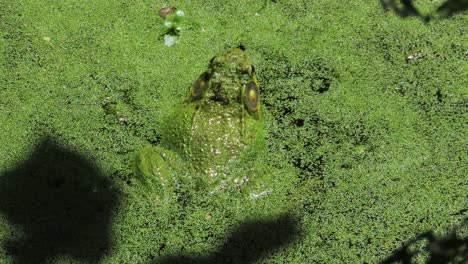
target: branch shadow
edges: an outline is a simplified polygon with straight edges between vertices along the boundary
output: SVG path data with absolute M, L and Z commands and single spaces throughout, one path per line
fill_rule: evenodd
M 468 10 L 468 1 L 464 0 L 447 0 L 439 6 L 433 14 L 422 14 L 414 4 L 414 0 L 380 0 L 382 6 L 386 11 L 391 10 L 399 16 L 403 18 L 414 16 L 418 17 L 427 22 L 434 19 L 441 19 L 448 18 L 458 13 L 461 13 Z
M 406 243 L 383 261 L 379 264 L 385 264 L 400 263 L 405 264 L 416 263 L 415 260 L 417 256 L 425 253 L 428 257 L 426 264 L 453 263 L 468 263 L 468 236 L 462 237 L 458 237 L 454 230 L 445 236 L 439 237 L 435 235 L 432 231 L 426 232 L 419 235 L 415 238 L 406 242 Z M 424 251 L 413 249 L 416 245 L 421 243 L 425 244 Z M 467 217 L 459 228 L 468 229 L 468 219 Z
M 421 15 L 414 5 L 412 0 L 380 0 L 381 3 L 385 11 L 391 10 L 401 17 L 406 18 L 404 17 L 417 16 L 421 16 Z
M 45 137 L 39 142 L 26 160 L 16 166 L 16 168 L 1 175 L 0 180 L 0 212 L 13 226 L 15 235 L 0 243 L 17 264 L 47 263 L 56 257 L 65 255 L 81 261 L 90 263 L 98 261 L 112 249 L 111 229 L 111 222 L 114 212 L 118 209 L 119 197 L 119 191 L 103 174 L 96 165 L 78 153 L 59 145 L 52 137 Z
M 210 255 L 201 256 L 191 255 L 187 255 L 169 256 L 152 263 L 169 264 L 209 264 L 213 263 L 224 264 L 241 264 L 254 263 L 260 259 L 280 250 L 297 240 L 300 236 L 299 226 L 294 218 L 290 215 L 286 214 L 275 219 L 269 219 L 253 220 L 247 221 L 234 229 L 229 237 L 218 251 Z

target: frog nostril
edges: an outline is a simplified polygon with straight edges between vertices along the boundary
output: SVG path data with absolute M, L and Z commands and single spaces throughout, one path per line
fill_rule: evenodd
M 216 95 L 212 97 L 212 100 L 220 103 L 224 105 L 228 105 L 230 101 L 228 100 L 230 99 L 224 96 L 218 95 Z

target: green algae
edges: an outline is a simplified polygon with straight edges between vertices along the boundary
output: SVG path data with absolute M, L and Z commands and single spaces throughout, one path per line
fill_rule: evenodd
M 302 235 L 285 247 L 260 256 L 257 263 L 357 263 L 382 261 L 406 242 L 429 230 L 441 236 L 466 218 L 467 168 L 466 102 L 468 82 L 467 73 L 466 13 L 426 23 L 415 17 L 402 18 L 391 12 L 385 12 L 378 1 L 266 1 L 235 1 L 224 3 L 217 1 L 180 1 L 174 4 L 200 26 L 181 32 L 178 45 L 167 48 L 160 37 L 165 28 L 157 12 L 166 3 L 150 1 L 47 1 L 40 5 L 34 1 L 14 1 L 0 0 L 0 177 L 21 163 L 42 135 L 50 135 L 89 156 L 109 179 L 116 182 L 124 194 L 112 227 L 116 246 L 102 258 L 102 263 L 149 263 L 168 256 L 187 255 L 200 256 L 216 254 L 233 230 L 248 219 L 275 219 L 286 213 L 297 217 Z M 166 117 L 170 109 L 184 100 L 187 90 L 211 58 L 240 44 L 245 46 L 256 69 L 262 95 L 263 121 L 267 129 L 268 153 L 246 168 L 242 162 L 232 168 L 232 180 L 241 179 L 246 175 L 260 175 L 251 183 L 235 185 L 209 195 L 199 191 L 203 186 L 189 178 L 181 178 L 166 203 L 158 203 L 157 194 L 144 189 L 133 173 L 134 152 L 149 144 L 159 146 Z M 0 219 L 0 261 L 13 264 L 15 253 L 4 246 L 4 242 L 21 235 L 16 226 L 2 215 Z M 429 1 L 417 1 L 421 8 L 435 11 L 436 5 Z M 55 263 L 70 263 L 74 261 L 70 256 L 55 256 Z M 417 52 L 425 55 L 409 63 L 406 58 Z M 257 199 L 251 199 L 266 190 L 270 193 Z

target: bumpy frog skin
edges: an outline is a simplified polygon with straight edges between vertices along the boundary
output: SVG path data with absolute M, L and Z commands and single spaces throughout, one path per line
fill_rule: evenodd
M 212 58 L 207 71 L 203 72 L 192 86 L 184 103 L 175 110 L 168 120 L 161 141 L 161 146 L 151 146 L 140 150 L 137 156 L 137 170 L 144 178 L 159 179 L 163 185 L 169 181 L 174 173 L 197 173 L 205 176 L 218 178 L 226 175 L 226 171 L 232 162 L 241 158 L 253 158 L 252 153 L 264 148 L 264 132 L 261 120 L 258 82 L 255 74 L 255 70 L 245 52 L 238 47 L 223 55 Z

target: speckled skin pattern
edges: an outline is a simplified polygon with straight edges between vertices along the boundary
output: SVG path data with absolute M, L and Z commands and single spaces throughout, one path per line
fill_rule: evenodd
M 263 140 L 263 126 L 260 120 L 260 107 L 258 85 L 254 70 L 247 55 L 243 50 L 236 48 L 223 55 L 213 58 L 210 63 L 207 71 L 203 72 L 190 89 L 188 96 L 184 103 L 175 109 L 168 120 L 161 141 L 161 147 L 148 147 L 139 152 L 139 170 L 165 179 L 165 175 L 159 175 L 162 167 L 167 168 L 168 164 L 160 164 L 160 162 L 167 162 L 167 156 L 175 154 L 167 153 L 168 149 L 190 164 L 170 164 L 168 168 L 180 169 L 180 167 L 192 170 L 214 178 L 223 174 L 223 170 L 230 161 L 236 159 L 246 148 L 257 145 L 258 140 Z M 160 154 L 162 158 L 154 157 Z M 144 162 L 152 159 L 153 162 Z

